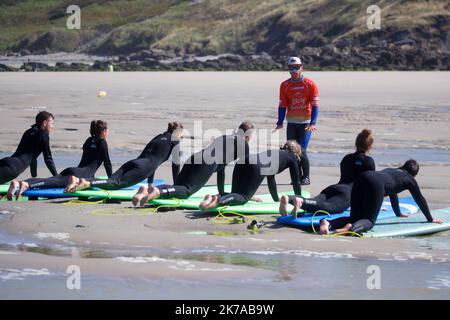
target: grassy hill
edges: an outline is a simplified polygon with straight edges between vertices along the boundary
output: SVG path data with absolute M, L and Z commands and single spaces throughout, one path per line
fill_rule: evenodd
M 167 53 L 182 56 L 187 54 L 204 55 L 227 53 L 250 55 L 265 52 L 272 56 L 279 57 L 302 53 L 316 55 L 315 48 L 331 47 L 336 54 L 336 49 L 347 51 L 339 54 L 355 56 L 351 49 L 355 47 L 363 51 L 370 46 L 385 48 L 394 45 L 398 47 L 409 45 L 421 51 L 428 51 L 443 55 L 438 58 L 440 64 L 446 63 L 446 38 L 450 28 L 450 4 L 447 0 L 425 1 L 319 0 L 315 1 L 301 0 L 197 0 L 193 1 L 147 0 L 15 0 L 2 0 L 0 7 L 0 52 L 25 50 L 35 53 L 43 53 L 63 51 L 93 53 L 103 55 L 127 55 L 144 50 L 162 50 Z M 81 30 L 70 30 L 66 29 L 67 7 L 76 2 L 81 8 Z M 372 4 L 378 4 L 382 9 L 381 30 L 368 30 L 366 23 L 368 15 L 365 10 Z M 380 52 L 375 61 L 380 60 Z M 384 59 L 392 59 L 385 54 Z

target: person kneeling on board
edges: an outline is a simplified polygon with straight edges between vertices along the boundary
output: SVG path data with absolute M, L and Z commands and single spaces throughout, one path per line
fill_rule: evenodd
M 274 201 L 279 201 L 275 179 L 275 175 L 280 173 L 289 168 L 293 188 L 296 195 L 301 195 L 300 173 L 299 162 L 301 151 L 300 145 L 294 140 L 288 140 L 282 149 L 274 150 L 268 150 L 255 155 L 251 155 L 244 163 L 236 165 L 233 172 L 232 185 L 231 193 L 223 195 L 206 195 L 204 199 L 200 204 L 200 208 L 204 211 L 221 206 L 243 205 L 252 199 L 263 180 L 267 177 L 269 190 Z
M 224 194 L 225 174 L 225 169 L 228 164 L 239 159 L 244 159 L 248 157 L 249 151 L 249 143 L 255 126 L 250 121 L 246 121 L 240 124 L 238 129 L 234 134 L 221 136 L 216 139 L 206 148 L 194 154 L 187 160 L 173 185 L 162 185 L 155 187 L 149 187 L 149 192 L 144 188 L 141 187 L 132 199 L 134 205 L 143 205 L 151 200 L 160 198 L 165 199 L 171 198 L 186 199 L 199 190 L 205 185 L 213 174 L 217 171 L 217 187 L 220 194 Z
M 282 195 L 280 201 L 279 211 L 282 216 L 287 216 L 287 206 L 289 202 L 294 206 L 292 213 L 293 217 L 297 219 L 297 213 L 300 208 L 308 212 L 313 213 L 319 211 L 325 211 L 329 213 L 340 213 L 347 209 L 350 205 L 352 187 L 354 182 L 359 175 L 366 171 L 375 171 L 375 163 L 372 157 L 367 155 L 373 144 L 373 138 L 371 130 L 365 129 L 358 134 L 355 142 L 356 152 L 345 156 L 340 164 L 341 177 L 338 183 L 329 186 L 320 192 L 318 196 L 309 199 L 302 197 Z

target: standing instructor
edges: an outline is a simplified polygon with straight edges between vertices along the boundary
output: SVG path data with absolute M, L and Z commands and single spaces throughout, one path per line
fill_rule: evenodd
M 276 129 L 282 129 L 285 116 L 287 119 L 287 140 L 296 140 L 302 148 L 301 165 L 302 172 L 301 185 L 310 185 L 310 168 L 308 156 L 306 151 L 312 134 L 316 129 L 316 124 L 319 112 L 319 94 L 318 89 L 314 81 L 304 76 L 302 63 L 299 57 L 291 57 L 288 61 L 288 68 L 291 78 L 281 83 L 280 88 L 280 97 L 278 111 L 278 120 Z

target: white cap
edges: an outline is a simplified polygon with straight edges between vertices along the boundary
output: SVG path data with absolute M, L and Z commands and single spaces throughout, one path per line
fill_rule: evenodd
M 298 57 L 290 57 L 288 61 L 288 65 L 301 65 L 302 63 L 301 64 L 301 59 Z

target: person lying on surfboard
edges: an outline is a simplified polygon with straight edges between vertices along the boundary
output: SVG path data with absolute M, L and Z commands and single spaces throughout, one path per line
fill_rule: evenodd
M 329 186 L 320 192 L 318 196 L 309 199 L 304 197 L 290 196 L 283 195 L 280 200 L 279 212 L 283 216 L 287 216 L 287 204 L 290 203 L 294 206 L 292 213 L 293 217 L 297 219 L 297 213 L 300 208 L 308 212 L 325 211 L 329 213 L 341 213 L 350 206 L 351 192 L 353 184 L 357 177 L 362 173 L 366 171 L 375 171 L 375 163 L 373 158 L 367 155 L 373 144 L 373 136 L 371 130 L 365 129 L 358 134 L 355 142 L 356 152 L 345 156 L 342 160 L 340 164 L 341 177 L 338 183 Z
M 154 199 L 161 198 L 166 199 L 171 198 L 186 199 L 204 186 L 212 175 L 217 171 L 217 184 L 219 193 L 224 195 L 225 169 L 228 164 L 239 159 L 245 159 L 249 153 L 249 147 L 248 142 L 250 141 L 254 126 L 251 122 L 246 121 L 241 124 L 236 133 L 229 135 L 224 135 L 217 138 L 206 148 L 194 154 L 187 160 L 173 185 L 162 185 L 155 187 L 149 185 L 149 188 L 141 187 L 132 199 L 134 205 L 143 205 L 147 202 Z
M 379 171 L 368 171 L 361 174 L 356 180 L 353 187 L 351 197 L 351 212 L 350 217 L 343 217 L 332 220 L 322 219 L 320 223 L 320 234 L 328 234 L 330 230 L 335 230 L 336 233 L 354 232 L 361 233 L 372 229 L 375 224 L 385 196 L 389 196 L 393 210 L 398 217 L 408 217 L 408 215 L 401 213 L 397 194 L 405 190 L 409 191 L 422 212 L 425 216 L 428 222 L 442 224 L 443 220 L 434 219 L 431 214 L 426 200 L 423 196 L 415 178 L 419 171 L 419 165 L 415 159 L 409 159 L 401 168 L 389 168 Z
M 33 177 L 37 177 L 37 158 L 42 152 L 45 163 L 52 175 L 56 175 L 57 173 L 52 156 L 49 143 L 49 134 L 53 131 L 54 119 L 54 115 L 46 111 L 40 111 L 35 118 L 35 124 L 25 131 L 15 152 L 12 156 L 4 158 L 0 160 L 0 184 L 6 183 L 16 178 L 30 166 L 31 176 Z
M 167 161 L 175 147 L 179 146 L 179 142 L 182 137 L 183 125 L 178 122 L 169 122 L 167 130 L 163 133 L 158 135 L 148 143 L 138 158 L 129 161 L 124 164 L 107 179 L 89 178 L 82 178 L 71 175 L 65 192 L 71 193 L 80 190 L 86 189 L 92 187 L 96 187 L 107 190 L 117 190 L 134 185 L 147 178 L 149 185 L 153 184 L 154 175 L 156 170 L 163 162 Z M 177 177 L 179 172 L 179 165 L 176 161 L 172 161 L 172 172 L 174 181 Z
M 248 160 L 241 164 L 236 165 L 233 172 L 232 185 L 231 193 L 223 195 L 206 195 L 204 199 L 200 204 L 200 208 L 204 211 L 220 206 L 226 206 L 241 205 L 247 203 L 252 198 L 263 181 L 267 176 L 269 190 L 274 201 L 279 201 L 275 176 L 289 168 L 293 188 L 296 195 L 301 195 L 300 173 L 299 162 L 301 151 L 300 145 L 294 140 L 288 140 L 283 148 L 275 150 L 268 150 L 248 157 Z
M 16 196 L 18 200 L 27 189 L 37 189 L 64 188 L 67 184 L 71 175 L 84 178 L 88 178 L 93 177 L 95 173 L 103 162 L 108 177 L 112 175 L 112 165 L 109 157 L 108 146 L 106 141 L 108 136 L 108 127 L 106 122 L 101 120 L 93 120 L 90 125 L 90 137 L 87 138 L 83 146 L 83 153 L 78 167 L 72 167 L 64 169 L 61 173 L 55 176 L 47 178 L 31 178 L 26 180 L 20 181 L 15 180 L 10 183 L 10 187 L 7 195 L 7 199 L 11 200 L 18 186 L 20 190 Z

